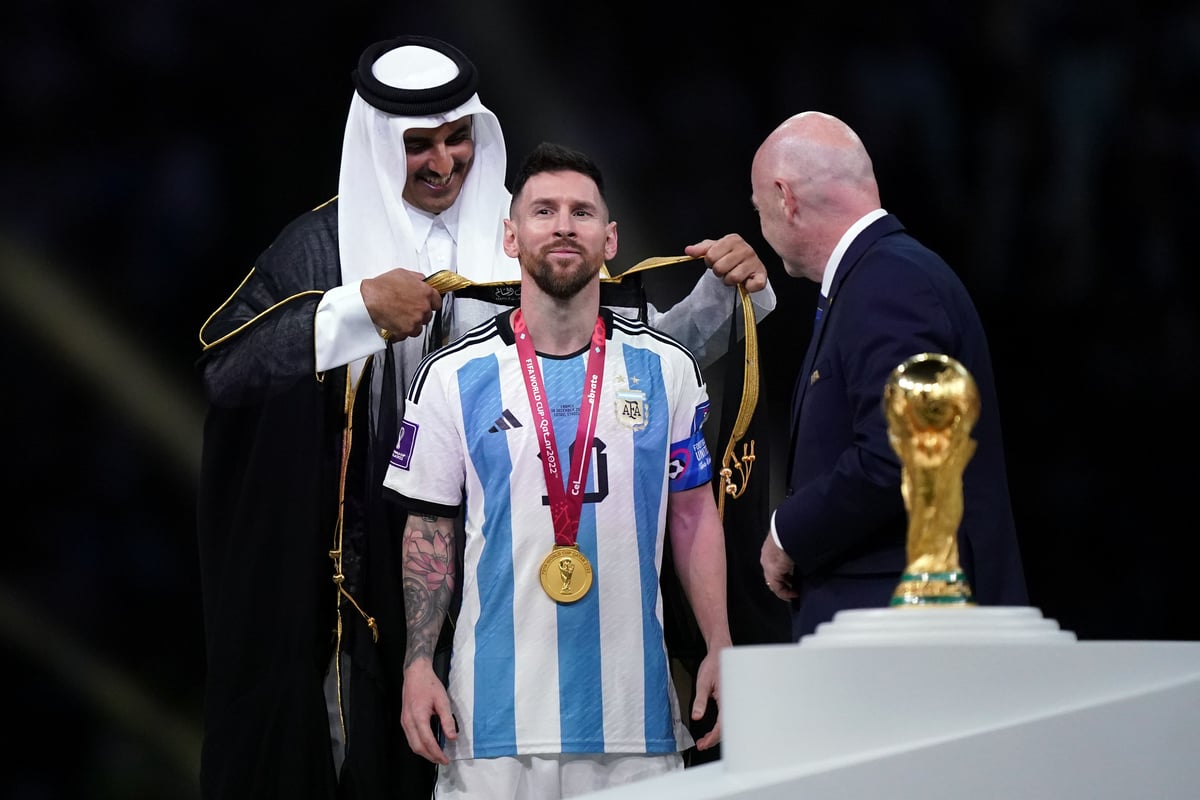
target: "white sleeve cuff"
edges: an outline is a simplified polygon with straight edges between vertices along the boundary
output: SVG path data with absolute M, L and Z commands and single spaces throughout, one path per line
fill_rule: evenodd
M 780 541 L 775 525 L 775 511 L 772 511 L 770 519 L 770 535 L 775 544 L 783 551 L 783 547 Z
M 317 307 L 315 318 L 315 360 L 317 373 L 349 364 L 382 350 L 387 344 L 371 319 L 361 295 L 360 280 L 327 290 Z
M 749 294 L 754 311 L 755 321 L 760 323 L 764 317 L 776 308 L 777 299 L 773 287 L 769 281 L 763 290 Z

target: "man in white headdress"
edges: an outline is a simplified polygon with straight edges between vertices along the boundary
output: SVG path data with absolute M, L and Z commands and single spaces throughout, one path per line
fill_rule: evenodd
M 478 283 L 520 280 L 520 265 L 502 251 L 502 234 L 511 196 L 505 187 L 506 152 L 499 120 L 478 98 L 476 68 L 461 51 L 435 38 L 404 36 L 373 44 L 359 59 L 346 129 L 337 197 L 293 220 L 260 256 L 252 271 L 202 326 L 200 368 L 210 405 L 205 427 L 197 522 L 207 654 L 201 782 L 203 798 L 363 798 L 428 795 L 434 779 L 429 763 L 410 754 L 399 723 L 405 632 L 398 542 L 403 520 L 381 499 L 383 475 L 397 438 L 408 379 L 423 355 L 499 312 L 504 289 L 480 296 L 439 294 L 424 278 L 445 268 Z M 687 298 L 662 315 L 647 304 L 647 318 L 713 360 L 725 344 L 717 332 L 728 319 L 736 284 L 751 290 L 760 318 L 776 303 L 763 264 L 741 237 L 733 234 L 686 248 L 710 267 Z

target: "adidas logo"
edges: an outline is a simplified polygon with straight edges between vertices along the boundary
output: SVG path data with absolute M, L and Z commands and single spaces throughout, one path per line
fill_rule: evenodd
M 505 409 L 503 413 L 488 430 L 489 433 L 494 433 L 505 430 L 522 427 L 520 422 L 509 410 Z

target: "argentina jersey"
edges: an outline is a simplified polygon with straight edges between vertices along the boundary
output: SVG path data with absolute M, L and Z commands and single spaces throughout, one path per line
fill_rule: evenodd
M 691 746 L 671 680 L 663 633 L 663 609 L 659 584 L 669 492 L 710 483 L 713 468 L 701 431 L 709 403 L 696 360 L 676 342 L 638 322 L 604 313 L 608 338 L 595 429 L 591 442 L 575 442 L 588 354 L 537 359 L 563 477 L 573 452 L 586 447 L 588 470 L 576 544 L 592 570 L 593 586 L 575 602 L 559 603 L 550 597 L 539 579 L 542 563 L 555 544 L 539 442 L 518 355 L 505 313 L 424 360 L 410 388 L 402 433 L 384 483 L 409 509 L 446 516 L 466 509 L 463 601 L 455 629 L 449 692 L 460 735 L 445 747 L 450 759 L 541 753 L 672 753 Z

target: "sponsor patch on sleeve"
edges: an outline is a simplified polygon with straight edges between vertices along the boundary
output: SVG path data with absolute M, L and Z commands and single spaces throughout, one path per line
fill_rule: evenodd
M 398 440 L 390 459 L 390 465 L 405 470 L 410 470 L 410 463 L 419 427 L 414 423 L 404 419 L 401 425 Z

